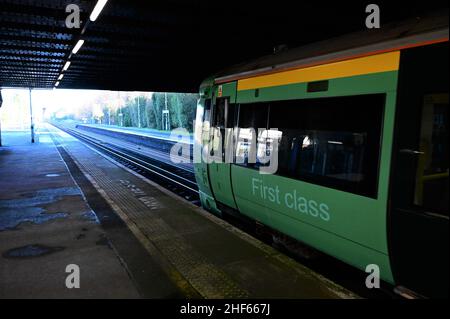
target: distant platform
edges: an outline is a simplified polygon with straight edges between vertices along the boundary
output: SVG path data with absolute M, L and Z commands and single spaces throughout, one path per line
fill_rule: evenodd
M 148 137 L 170 141 L 179 142 L 180 140 L 179 136 L 174 136 L 171 131 L 162 131 L 153 129 L 145 128 L 123 127 L 115 125 L 94 124 L 90 124 L 76 123 L 80 127 L 88 127 L 98 129 L 135 135 Z M 183 135 L 183 142 L 187 141 L 191 144 L 193 144 L 193 138 L 192 133 L 188 135 Z

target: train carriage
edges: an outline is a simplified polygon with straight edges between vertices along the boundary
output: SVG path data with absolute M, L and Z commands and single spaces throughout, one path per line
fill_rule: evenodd
M 448 296 L 448 16 L 440 16 L 401 24 L 378 31 L 367 31 L 276 54 L 241 65 L 205 80 L 201 87 L 195 127 L 195 146 L 197 153 L 195 169 L 202 205 L 216 214 L 241 214 L 301 242 L 363 270 L 369 265 L 378 265 L 382 279 L 391 284 L 404 287 L 424 296 Z

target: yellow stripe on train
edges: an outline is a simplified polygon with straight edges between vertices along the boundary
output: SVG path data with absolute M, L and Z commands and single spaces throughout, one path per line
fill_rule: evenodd
M 399 69 L 400 55 L 400 50 L 393 52 L 385 53 L 327 64 L 299 69 L 284 71 L 278 73 L 254 77 L 238 81 L 238 91 L 277 86 L 299 83 L 332 79 L 383 72 L 394 71 Z

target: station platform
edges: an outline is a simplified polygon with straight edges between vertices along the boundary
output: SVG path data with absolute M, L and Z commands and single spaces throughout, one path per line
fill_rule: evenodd
M 125 167 L 111 160 L 55 127 L 49 125 L 41 130 L 38 143 L 30 144 L 28 133 L 3 133 L 4 145 L 0 150 L 0 298 L 303 298 L 357 298 L 357 296 L 298 263 L 269 246 L 164 189 Z M 80 289 L 68 289 L 64 283 L 68 274 L 64 271 L 69 263 L 80 267 Z
M 36 144 L 30 144 L 30 132 L 2 132 L 3 144 L 0 150 L 0 298 L 136 298 L 140 296 L 126 269 L 109 245 L 106 234 L 77 184 L 74 181 L 52 140 L 48 134 L 38 135 Z M 80 289 L 67 289 L 65 283 L 67 275 L 66 266 L 74 263 L 80 267 L 81 276 Z
M 79 126 L 101 130 L 103 130 L 120 133 L 124 133 L 129 135 L 133 135 L 146 137 L 159 139 L 169 141 L 178 142 L 179 139 L 173 137 L 171 131 L 162 131 L 154 129 L 144 128 L 128 127 L 124 127 L 115 125 L 95 124 L 78 124 Z M 190 144 L 193 144 L 193 134 L 184 134 L 184 141 L 189 141 Z
M 106 144 L 113 145 L 132 152 L 137 152 L 142 155 L 155 159 L 164 163 L 171 163 L 170 153 L 168 151 L 164 151 L 157 147 L 152 147 L 144 143 L 138 142 L 132 139 L 126 131 L 121 132 L 125 134 L 117 136 L 114 134 L 103 134 L 103 131 L 114 132 L 114 130 L 110 130 L 107 128 L 99 130 L 92 131 L 88 131 L 83 129 L 78 128 L 74 125 L 72 125 L 67 127 L 74 129 L 78 132 L 93 138 L 101 141 Z M 177 164 L 178 166 L 183 168 L 190 172 L 194 173 L 194 169 L 193 165 L 186 156 L 188 160 L 187 162 Z M 169 150 L 172 145 L 168 145 L 167 147 Z

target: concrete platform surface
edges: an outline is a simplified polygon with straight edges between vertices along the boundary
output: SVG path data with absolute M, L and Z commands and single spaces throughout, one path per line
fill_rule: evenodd
M 0 149 L 0 225 L 5 225 L 0 232 L 0 249 L 3 253 L 0 266 L 0 297 L 78 297 L 211 298 L 352 298 L 356 296 L 268 246 L 197 207 L 179 198 L 126 168 L 113 162 L 62 131 L 48 125 L 48 134 L 42 134 L 38 145 L 18 145 Z M 81 270 L 81 289 L 69 290 L 64 285 L 66 263 L 79 263 Z M 38 257 L 11 258 L 9 251 L 29 245 L 39 245 L 52 248 L 52 252 Z M 22 207 L 35 217 L 38 209 L 46 217 L 16 224 L 23 214 Z
M 3 132 L 3 147 L 0 148 L 0 298 L 136 298 L 140 296 L 123 264 L 116 253 L 109 245 L 105 234 L 94 213 L 86 202 L 83 194 L 72 178 L 66 166 L 49 135 L 40 135 L 40 141 L 32 146 L 29 133 L 13 133 Z M 71 264 L 78 265 L 80 269 L 80 289 L 68 289 L 65 282 L 70 273 L 66 273 L 66 267 Z

